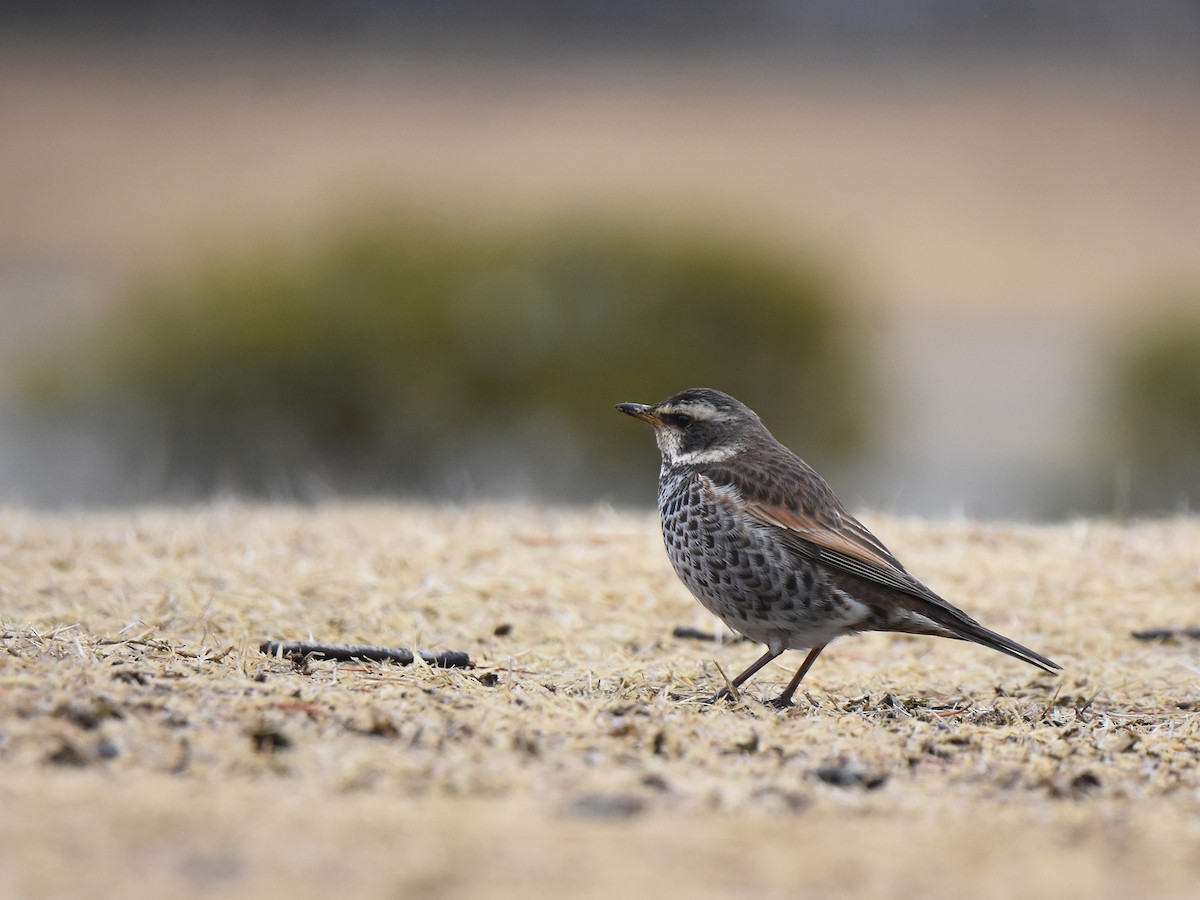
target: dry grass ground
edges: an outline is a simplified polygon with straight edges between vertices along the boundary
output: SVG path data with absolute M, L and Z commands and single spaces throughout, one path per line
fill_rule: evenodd
M 980 648 L 938 640 L 866 636 L 837 643 L 818 663 L 799 707 L 783 713 L 760 704 L 790 673 L 770 668 L 738 705 L 709 707 L 700 700 L 757 649 L 673 638 L 674 626 L 715 627 L 671 575 L 650 514 L 501 507 L 460 509 L 358 504 L 308 509 L 217 504 L 208 508 L 57 515 L 0 511 L 0 896 L 122 896 L 698 896 L 1192 896 L 1200 875 L 1200 690 L 1196 644 L 1144 644 L 1129 637 L 1131 628 L 1196 623 L 1200 590 L 1200 521 L 1180 520 L 1123 526 L 1095 521 L 1045 528 L 867 518 L 914 571 L 994 627 L 1054 657 L 1066 667 L 1057 680 Z M 474 670 L 319 662 L 305 670 L 257 651 L 263 637 L 369 642 L 472 652 Z

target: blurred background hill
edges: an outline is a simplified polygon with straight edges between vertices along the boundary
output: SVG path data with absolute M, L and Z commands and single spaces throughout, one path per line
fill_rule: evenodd
M 851 503 L 910 513 L 1030 517 L 1181 510 L 1200 493 L 1200 5 L 1193 3 L 862 3 L 575 3 L 6 3 L 0 13 L 0 502 L 71 505 L 201 497 L 219 489 L 303 499 L 361 491 L 432 497 L 520 496 L 649 503 L 657 462 L 647 436 L 610 410 L 618 400 L 653 400 L 697 382 L 738 392 Z

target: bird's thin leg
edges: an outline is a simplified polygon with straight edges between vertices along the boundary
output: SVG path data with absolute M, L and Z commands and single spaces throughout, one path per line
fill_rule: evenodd
M 772 651 L 769 647 L 766 652 L 733 680 L 731 686 L 734 690 L 738 688 L 762 668 L 778 656 L 783 651 Z M 727 698 L 732 694 L 728 685 L 720 691 L 713 697 L 711 703 Z
M 826 645 L 822 644 L 812 648 L 798 670 L 781 695 L 773 701 L 772 705 L 778 708 L 787 708 L 793 705 L 792 697 L 806 674 Z

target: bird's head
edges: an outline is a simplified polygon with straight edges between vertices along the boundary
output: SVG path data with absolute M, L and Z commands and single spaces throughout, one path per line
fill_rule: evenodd
M 705 388 L 691 388 L 676 394 L 654 405 L 631 403 L 616 404 L 617 409 L 652 426 L 664 463 L 669 466 L 715 463 L 730 458 L 745 448 L 750 440 L 765 434 L 765 429 L 755 412 L 732 397 L 719 391 Z

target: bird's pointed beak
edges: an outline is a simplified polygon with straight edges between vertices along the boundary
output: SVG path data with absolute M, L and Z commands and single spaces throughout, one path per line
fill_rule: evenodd
M 615 408 L 620 411 L 656 427 L 663 424 L 662 419 L 657 416 L 653 411 L 653 407 L 645 404 L 631 403 L 619 403 Z

